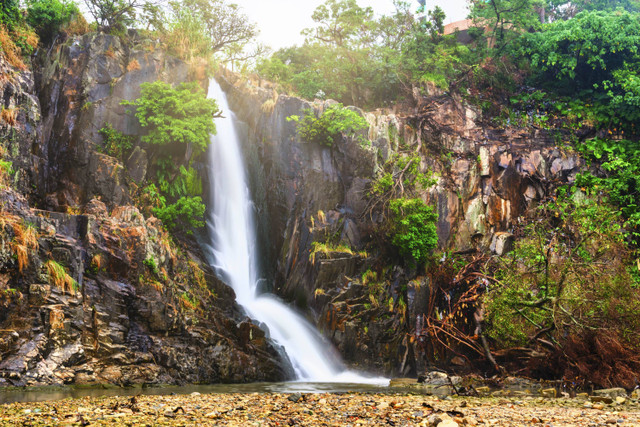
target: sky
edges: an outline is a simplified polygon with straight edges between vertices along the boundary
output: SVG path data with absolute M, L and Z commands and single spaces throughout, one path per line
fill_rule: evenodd
M 313 26 L 312 14 L 316 7 L 322 4 L 325 0 L 230 0 L 241 6 L 245 14 L 247 14 L 252 22 L 255 22 L 260 30 L 259 41 L 275 50 L 296 44 L 300 45 L 304 39 L 299 33 L 303 29 Z M 427 0 L 426 6 L 428 10 L 438 5 L 444 10 L 447 16 L 445 24 L 467 18 L 467 0 Z M 388 14 L 394 11 L 393 0 L 357 0 L 358 5 L 362 7 L 370 6 L 377 15 Z M 416 0 L 409 0 L 414 10 L 419 6 Z

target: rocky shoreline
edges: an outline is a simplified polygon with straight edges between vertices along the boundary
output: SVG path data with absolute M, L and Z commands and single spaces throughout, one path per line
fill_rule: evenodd
M 247 393 L 203 394 L 196 392 L 186 395 L 93 397 L 34 403 L 14 403 L 0 406 L 0 426 L 19 425 L 185 425 L 348 425 L 437 426 L 444 427 L 485 425 L 508 426 L 524 425 L 583 426 L 605 425 L 640 426 L 640 405 L 637 399 L 628 399 L 624 402 L 597 406 L 586 398 L 502 397 L 488 397 L 484 398 L 452 396 L 443 399 L 433 396 L 403 393 L 326 393 L 322 394 L 300 393 Z

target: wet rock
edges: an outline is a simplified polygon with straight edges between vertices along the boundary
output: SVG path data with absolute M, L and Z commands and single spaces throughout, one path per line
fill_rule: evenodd
M 513 250 L 514 246 L 514 237 L 511 233 L 505 232 L 498 232 L 493 236 L 492 242 L 490 246 L 490 250 L 497 255 L 500 256 L 504 255 Z

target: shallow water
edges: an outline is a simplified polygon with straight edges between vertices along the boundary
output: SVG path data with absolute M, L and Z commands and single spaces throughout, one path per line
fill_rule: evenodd
M 68 398 L 97 397 L 106 396 L 120 396 L 190 394 L 196 392 L 203 394 L 210 393 L 340 393 L 350 392 L 371 393 L 379 393 L 402 392 L 401 388 L 367 384 L 302 382 L 283 382 L 277 383 L 223 384 L 176 386 L 169 386 L 103 387 L 99 386 L 83 387 L 73 386 L 13 388 L 0 390 L 0 404 L 16 402 L 30 402 L 60 400 Z M 410 390 L 415 392 L 415 388 Z

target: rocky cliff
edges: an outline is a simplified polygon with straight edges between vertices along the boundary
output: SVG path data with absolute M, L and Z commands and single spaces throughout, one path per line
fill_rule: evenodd
M 148 167 L 146 154 L 140 146 L 133 149 L 131 156 L 121 161 L 104 153 L 102 136 L 97 132 L 107 124 L 126 135 L 138 136 L 141 130 L 135 118 L 126 113 L 121 101 L 136 99 L 142 83 L 162 80 L 174 83 L 195 79 L 201 72 L 166 54 L 153 42 L 130 34 L 128 41 L 101 34 L 91 34 L 59 41 L 49 49 L 37 52 L 32 71 L 14 70 L 0 58 L 0 91 L 4 108 L 0 128 L 3 152 L 3 165 L 0 219 L 0 387 L 9 385 L 240 382 L 284 379 L 287 375 L 281 357 L 258 328 L 245 318 L 235 303 L 233 291 L 217 279 L 193 241 L 175 241 L 150 214 L 133 206 Z
M 486 124 L 477 110 L 463 101 L 445 94 L 415 95 L 412 108 L 397 115 L 389 111 L 360 112 L 369 122 L 368 136 L 373 144 L 367 148 L 346 137 L 331 147 L 302 142 L 288 116 L 303 115 L 307 108 L 319 115 L 332 101 L 311 102 L 275 93 L 269 83 L 224 73 L 218 77 L 228 94 L 232 108 L 249 127 L 253 150 L 257 151 L 263 167 L 272 246 L 271 261 L 275 266 L 274 283 L 280 294 L 304 308 L 311 308 L 309 313 L 350 363 L 396 375 L 419 371 L 430 360 L 417 348 L 416 323 L 425 312 L 434 290 L 434 276 L 393 264 L 380 265 L 379 258 L 368 252 L 376 251 L 375 230 L 382 220 L 371 192 L 371 184 L 394 156 L 419 156 L 419 170 L 435 178 L 435 184 L 421 191 L 420 197 L 438 211 L 437 231 L 440 249 L 445 253 L 480 253 L 502 255 L 512 248 L 514 227 L 556 184 L 572 182 L 581 165 L 581 158 L 556 143 L 559 136 L 540 129 L 498 129 Z M 327 236 L 337 237 L 343 249 L 315 253 L 313 243 L 326 241 Z

